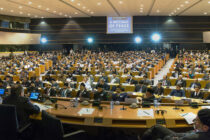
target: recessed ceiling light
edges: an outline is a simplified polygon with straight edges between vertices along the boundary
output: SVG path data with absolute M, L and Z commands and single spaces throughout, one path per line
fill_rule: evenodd
M 71 2 L 74 2 L 74 0 L 71 0 Z
M 61 11 L 59 14 L 60 15 L 62 15 Z
M 175 10 L 174 12 L 176 13 L 178 11 Z
M 65 16 L 66 17 L 67 17 L 66 13 Z
M 119 4 L 123 4 L 123 1 L 119 1 Z
M 0 10 L 3 10 L 5 8 L 0 8 Z
M 78 3 L 76 4 L 79 6 L 82 4 Z
M 155 12 L 159 13 L 161 11 L 158 10 Z
M 101 2 L 98 2 L 97 5 L 100 6 L 101 4 Z
M 22 6 L 19 6 L 19 9 L 22 9 Z
M 75 14 L 78 14 L 76 11 Z
M 53 11 L 53 13 L 56 13 L 56 11 Z
M 181 3 L 180 7 L 184 7 L 183 3 L 182 5 Z
M 38 17 L 36 14 L 34 17 Z
M 139 6 L 144 7 L 144 5 L 142 4 Z
M 21 14 L 23 14 L 23 12 L 18 12 Z
M 31 5 L 32 3 L 33 2 L 29 1 L 28 4 Z
M 81 8 L 86 9 L 86 7 L 84 6 Z
M 14 12 L 14 10 L 10 10 L 10 12 Z
M 190 1 L 185 1 L 186 4 L 190 3 L 188 2 Z
M 32 14 L 29 13 L 26 15 L 30 16 Z
M 41 8 L 43 6 L 39 5 L 38 4 L 38 8 Z
M 204 12 L 204 15 L 207 15 L 207 12 Z
M 143 13 L 142 9 L 140 12 Z
M 210 1 L 208 1 L 208 4 L 210 4 Z
M 140 9 L 142 10 L 144 8 L 141 7 Z
M 91 10 L 88 9 L 87 11 L 89 12 Z
M 180 10 L 179 6 L 177 9 L 178 10 Z
M 47 11 L 51 9 L 47 8 L 46 8 Z
M 91 14 L 94 14 L 94 12 L 91 12 Z
M 172 12 L 171 14 L 173 15 L 175 13 Z

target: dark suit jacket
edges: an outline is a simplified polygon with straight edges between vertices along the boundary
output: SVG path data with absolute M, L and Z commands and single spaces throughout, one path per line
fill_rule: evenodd
M 135 92 L 139 92 L 142 87 L 142 93 L 146 93 L 147 87 L 144 85 L 140 86 L 139 84 L 135 86 Z
M 104 79 L 105 82 L 108 83 L 108 77 L 106 76 L 102 77 L 100 77 L 98 81 L 100 81 L 100 79 Z
M 50 87 L 49 94 L 51 96 L 56 96 L 57 93 L 55 89 L 51 88 Z M 45 88 L 44 92 L 47 96 L 48 94 L 48 88 Z
M 180 82 L 182 87 L 186 87 L 186 81 L 182 79 Z M 175 85 L 177 85 L 179 80 L 176 80 Z
M 168 79 L 164 80 L 161 80 L 163 86 L 171 86 L 171 84 L 170 80 L 166 80 Z
M 200 87 L 201 87 L 201 84 L 198 82 L 194 83 L 196 82 L 194 82 L 190 84 L 190 88 L 195 88 L 191 86 L 193 86 L 193 84 L 194 84 Z
M 32 114 L 38 114 L 40 110 L 38 106 L 33 105 L 29 100 L 29 99 L 24 97 L 18 96 L 12 94 L 8 96 L 3 100 L 3 104 L 15 105 L 16 106 L 17 116 L 20 128 L 26 125 L 29 121 L 29 116 Z
M 164 88 L 162 87 L 159 88 L 156 86 L 153 88 L 154 94 L 163 95 L 164 93 Z
M 107 101 L 108 100 L 108 96 L 107 92 L 103 91 L 101 92 L 95 92 L 94 95 L 94 100 Z
M 62 97 L 73 97 L 71 95 L 71 91 L 68 89 L 62 89 L 61 92 L 60 92 Z
M 90 93 L 86 90 L 83 91 L 83 93 L 80 89 L 77 93 L 76 97 L 89 98 L 90 98 Z
M 139 83 L 135 80 L 133 79 L 129 80 L 131 79 L 126 79 L 126 83 L 135 84 Z
M 153 102 L 155 98 L 154 94 L 153 96 L 152 96 L 148 98 L 143 98 L 142 101 L 145 102 L 153 103 Z
M 117 94 L 112 94 L 112 99 L 113 101 L 117 101 L 124 102 L 126 100 L 124 99 L 128 97 L 127 93 L 115 93 Z
M 202 92 L 198 93 L 200 94 L 195 96 L 195 91 L 193 91 L 192 93 L 191 91 L 191 95 L 190 98 L 203 99 L 204 98 L 204 94 Z
M 171 91 L 170 96 L 184 97 L 185 97 L 185 93 L 184 90 L 177 90 L 175 89 Z
M 105 84 L 100 86 L 102 86 L 104 90 L 110 90 L 110 86 L 106 83 L 103 83 Z M 99 83 L 96 85 L 96 90 L 97 88 L 100 84 Z
M 210 87 L 210 82 L 206 84 L 205 89 L 209 89 Z

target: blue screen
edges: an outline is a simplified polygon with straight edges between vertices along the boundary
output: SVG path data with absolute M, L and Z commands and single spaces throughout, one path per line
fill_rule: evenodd
M 107 33 L 110 34 L 118 34 L 123 33 L 121 34 L 126 33 L 133 33 L 133 26 L 132 17 L 107 17 Z
M 30 99 L 32 99 L 37 100 L 39 96 L 40 93 L 31 93 L 30 95 Z
M 3 95 L 5 91 L 5 89 L 0 89 L 0 95 Z

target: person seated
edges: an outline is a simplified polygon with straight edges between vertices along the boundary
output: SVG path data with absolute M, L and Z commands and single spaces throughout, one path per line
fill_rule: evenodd
M 35 105 L 34 105 L 30 102 L 28 98 L 20 96 L 22 91 L 23 90 L 21 85 L 16 84 L 11 87 L 11 94 L 6 97 L 5 98 L 2 104 L 15 105 L 16 107 L 17 115 L 17 119 L 19 123 L 19 128 L 21 128 L 27 125 L 30 121 L 29 116 L 33 114 L 38 114 L 40 111 L 39 107 Z
M 188 75 L 188 78 L 193 79 L 195 78 L 195 75 L 191 70 Z
M 158 85 L 153 88 L 154 94 L 161 95 L 165 94 L 164 93 L 164 88 L 162 87 L 162 83 L 160 82 L 157 84 Z
M 117 76 L 116 78 L 116 73 L 113 73 L 113 77 L 111 79 L 110 83 L 115 84 L 119 84 L 120 82 L 120 80 Z
M 93 81 L 88 77 L 84 77 L 82 82 L 84 83 L 87 90 L 90 91 L 92 90 L 93 86 Z
M 191 92 L 191 94 L 190 98 L 203 99 L 204 97 L 204 92 L 203 94 L 200 90 L 200 86 L 195 86 L 195 91 Z
M 205 87 L 205 89 L 210 89 L 210 82 L 208 82 Z
M 200 72 L 203 73 L 204 69 L 204 67 L 201 63 L 200 61 L 195 67 L 196 68 L 200 68 L 201 69 Z
M 35 83 L 35 86 L 41 88 L 43 87 L 43 85 L 42 81 L 40 81 L 39 77 L 37 77 L 34 83 Z
M 30 83 L 30 85 L 27 89 L 27 91 L 29 94 L 33 92 L 39 92 L 39 91 L 38 87 L 36 87 L 34 82 Z
M 71 92 L 68 88 L 68 83 L 65 83 L 62 90 L 61 91 L 61 97 L 72 97 Z
M 83 98 L 90 98 L 90 94 L 85 87 L 85 84 L 83 83 L 80 84 L 80 89 L 77 93 L 76 97 Z
M 209 80 L 210 78 L 209 79 L 210 75 L 207 71 L 204 71 L 204 76 L 201 78 L 204 80 Z
M 138 83 L 135 79 L 134 81 L 132 74 L 131 76 L 130 74 L 126 80 L 126 83 L 131 84 L 137 84 Z
M 194 82 L 191 83 L 189 87 L 191 88 L 195 88 L 197 86 L 201 87 L 201 85 L 198 81 L 198 78 L 196 78 Z
M 104 74 L 106 73 L 102 73 L 102 74 L 101 78 L 100 76 L 98 81 L 99 83 L 100 79 L 103 79 L 105 83 L 108 83 L 108 77 Z
M 178 67 L 177 69 L 176 67 L 175 72 L 172 73 L 172 77 L 177 78 L 182 74 L 180 69 Z
M 148 79 L 146 75 L 144 75 L 142 80 L 140 80 L 144 82 L 142 83 L 147 86 L 150 85 L 151 85 L 151 81 Z
M 144 81 L 139 81 L 139 85 L 138 83 L 135 87 L 135 92 L 146 93 L 147 88 L 148 87 L 144 85 L 143 82 Z
M 44 90 L 45 95 L 50 96 L 56 96 L 57 94 L 56 90 L 54 88 L 53 89 L 51 84 L 47 84 L 47 86 Z
M 30 83 L 27 77 L 24 77 L 22 81 L 22 86 L 27 87 L 31 86 L 30 85 Z
M 185 97 L 185 93 L 184 90 L 181 90 L 181 85 L 177 84 L 179 85 L 176 85 L 176 89 L 173 89 L 170 94 L 170 96 L 183 97 Z
M 171 84 L 170 80 L 168 80 L 166 75 L 162 77 L 164 78 L 163 79 L 159 81 L 162 82 L 162 86 L 171 86 Z
M 4 83 L 4 87 L 9 87 L 13 85 L 13 82 L 11 77 L 10 76 L 6 76 L 5 79 Z
M 181 87 L 186 87 L 186 81 L 184 80 L 182 75 L 179 75 L 179 78 L 176 80 L 175 85 L 181 85 Z
M 128 96 L 126 92 L 125 93 L 123 88 L 120 87 L 122 86 L 117 86 L 115 91 L 116 92 L 112 94 L 112 99 L 113 101 L 117 101 L 124 102 L 126 97 L 127 99 L 128 97 Z
M 110 86 L 106 83 L 105 84 L 104 79 L 100 79 L 99 83 L 96 85 L 96 90 L 99 85 L 103 87 L 104 90 L 110 90 Z
M 107 91 L 106 93 L 101 85 L 100 84 L 97 88 L 97 90 L 94 94 L 94 100 L 101 101 L 107 101 L 108 100 L 108 96 Z
M 142 101 L 142 102 L 146 102 L 153 103 L 153 102 L 155 98 L 153 89 L 149 88 L 148 88 L 146 92 L 146 94 L 144 94 Z
M 177 133 L 167 128 L 160 125 L 155 125 L 144 132 L 143 137 L 142 135 L 141 140 L 208 140 L 210 136 L 210 109 L 202 109 L 198 111 L 197 116 L 194 120 L 194 130 L 192 131 L 187 132 L 183 133 Z

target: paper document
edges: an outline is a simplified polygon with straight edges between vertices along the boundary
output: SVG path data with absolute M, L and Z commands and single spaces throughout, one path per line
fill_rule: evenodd
M 40 109 L 40 111 L 49 109 L 54 108 L 52 106 L 44 105 L 37 103 L 33 103 L 33 104 L 38 106 Z
M 83 115 L 89 115 L 93 113 L 94 109 L 92 108 L 82 108 L 78 113 L 78 114 Z
M 140 109 L 138 109 L 137 116 L 142 117 L 146 116 L 153 117 L 154 117 L 154 113 L 153 109 L 144 110 Z
M 183 117 L 184 117 L 184 118 L 187 122 L 189 124 L 193 124 L 193 120 L 196 118 L 196 114 L 195 114 L 191 112 L 189 113 L 183 113 L 179 115 Z
M 210 106 L 203 106 L 200 108 L 205 109 L 210 109 Z

